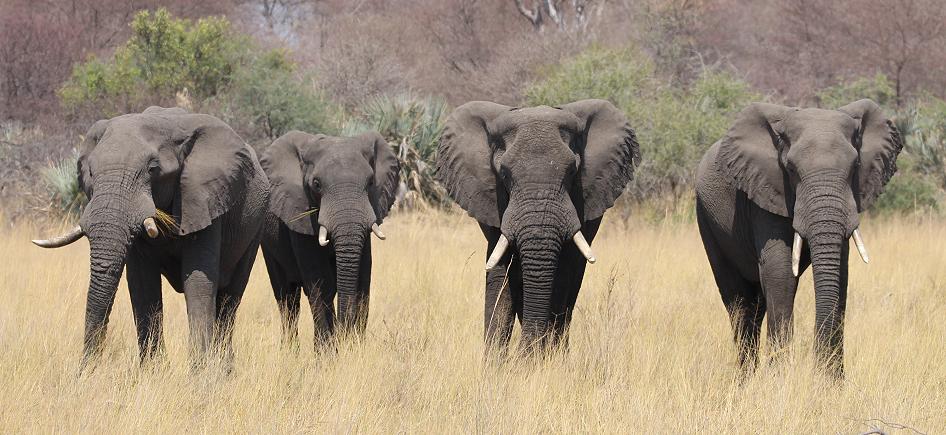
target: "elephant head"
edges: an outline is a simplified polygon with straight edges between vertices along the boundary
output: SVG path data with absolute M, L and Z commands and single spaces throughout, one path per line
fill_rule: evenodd
M 807 243 L 814 273 L 818 332 L 824 345 L 838 346 L 844 301 L 840 299 L 846 285 L 847 240 L 853 236 L 857 248 L 864 261 L 868 261 L 867 252 L 858 231 L 859 213 L 869 208 L 896 170 L 896 159 L 902 148 L 900 135 L 892 121 L 886 118 L 877 104 L 867 99 L 852 103 L 837 110 L 803 109 L 760 103 L 752 104 L 742 112 L 720 144 L 716 165 L 750 200 L 768 212 L 791 219 L 795 233 L 792 257 L 793 272 L 797 277 L 803 246 Z
M 50 248 L 63 246 L 87 235 L 90 245 L 90 280 L 86 313 L 85 348 L 87 357 L 96 350 L 102 338 L 129 248 L 133 242 L 144 234 L 149 238 L 185 236 L 205 228 L 242 198 L 243 188 L 254 172 L 255 154 L 232 129 L 220 120 L 209 115 L 188 113 L 184 109 L 151 107 L 139 114 L 129 114 L 96 122 L 86 133 L 78 161 L 78 177 L 80 186 L 89 199 L 77 226 L 64 235 L 49 240 L 33 240 L 37 245 Z
M 640 156 L 634 133 L 623 114 L 609 102 L 602 100 L 584 100 L 558 107 L 515 108 L 488 102 L 471 102 L 458 107 L 448 119 L 439 147 L 438 176 L 454 200 L 481 224 L 500 229 L 502 235 L 487 262 L 487 270 L 496 265 L 510 245 L 514 245 L 521 261 L 524 299 L 522 324 L 527 339 L 538 339 L 547 333 L 550 321 L 550 300 L 560 253 L 564 244 L 573 241 L 591 263 L 595 258 L 581 230 L 584 223 L 599 219 L 621 193 L 630 180 Z
M 319 245 L 326 246 L 331 243 L 336 259 L 339 323 L 352 326 L 362 308 L 355 305 L 361 258 L 370 231 L 383 240 L 379 225 L 392 207 L 399 182 L 399 163 L 389 144 L 377 133 L 369 133 L 354 137 L 334 137 L 293 131 L 277 139 L 262 155 L 261 164 L 270 179 L 272 187 L 270 209 L 291 231 L 312 236 L 318 235 Z

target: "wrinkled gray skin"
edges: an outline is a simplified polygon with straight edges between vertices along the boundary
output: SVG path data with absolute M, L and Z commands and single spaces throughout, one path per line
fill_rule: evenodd
M 487 102 L 471 102 L 458 107 L 448 119 L 439 147 L 438 176 L 454 200 L 478 221 L 487 241 L 487 255 L 493 252 L 502 234 L 510 241 L 510 247 L 495 266 L 487 270 L 484 329 L 488 352 L 493 347 L 505 352 L 517 315 L 523 328 L 522 351 L 543 350 L 564 341 L 584 274 L 586 260 L 571 239 L 579 230 L 590 243 L 595 236 L 605 210 L 611 206 L 632 177 L 633 170 L 640 157 L 634 133 L 623 114 L 610 103 L 602 100 L 584 100 L 559 107 L 514 108 Z
M 261 163 L 272 183 L 273 195 L 263 232 L 262 247 L 275 297 L 281 313 L 284 338 L 295 342 L 302 287 L 308 298 L 315 325 L 315 342 L 317 346 L 325 342 L 336 329 L 336 313 L 332 302 L 338 293 L 338 327 L 363 333 L 367 323 L 370 288 L 371 262 L 371 224 L 380 224 L 393 204 L 399 178 L 399 163 L 391 148 L 378 133 L 370 133 L 350 138 L 333 137 L 293 131 L 279 138 L 262 154 Z M 329 244 L 320 247 L 317 235 L 320 226 L 326 227 Z
M 836 110 L 803 109 L 758 103 L 747 106 L 724 138 L 712 146 L 700 163 L 696 183 L 698 223 L 703 242 L 725 306 L 730 316 L 743 370 L 750 371 L 757 363 L 758 342 L 763 318 L 768 315 L 769 342 L 776 347 L 786 344 L 792 334 L 793 304 L 798 282 L 792 271 L 792 252 L 794 232 L 804 239 L 799 274 L 812 265 L 816 298 L 815 351 L 831 375 L 843 377 L 843 322 L 847 295 L 849 239 L 859 224 L 859 213 L 869 208 L 896 169 L 895 160 L 902 147 L 897 129 L 872 100 L 861 100 Z
M 188 113 L 182 109 L 150 108 L 139 114 L 130 114 L 96 122 L 87 132 L 78 163 L 80 185 L 90 199 L 79 222 L 82 231 L 89 240 L 91 273 L 86 312 L 83 366 L 99 352 L 123 268 L 127 266 L 127 279 L 136 326 L 142 362 L 163 350 L 161 278 L 162 274 L 177 292 L 185 294 L 194 363 L 200 362 L 210 349 L 220 350 L 227 361 L 232 359 L 232 324 L 258 249 L 260 231 L 267 203 L 269 184 L 252 149 L 225 123 L 208 115 Z M 175 217 L 176 228 L 159 226 L 160 234 L 151 239 L 143 229 L 142 221 L 155 215 L 158 208 Z

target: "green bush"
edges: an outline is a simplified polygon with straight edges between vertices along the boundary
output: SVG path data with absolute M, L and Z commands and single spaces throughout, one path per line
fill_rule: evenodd
M 447 113 L 446 103 L 440 98 L 424 98 L 409 94 L 401 94 L 393 96 L 383 95 L 367 102 L 356 110 L 356 115 L 347 121 L 342 130 L 344 135 L 355 135 L 369 131 L 378 131 L 393 148 L 401 164 L 401 186 L 407 191 L 402 204 L 409 207 L 426 206 L 430 205 L 441 206 L 450 202 L 445 190 L 439 185 L 434 176 L 434 162 L 439 139 L 445 124 Z
M 41 176 L 47 188 L 51 201 L 51 206 L 59 212 L 67 214 L 78 214 L 87 201 L 84 192 L 80 189 L 77 176 L 77 163 L 78 155 L 75 151 L 72 156 L 65 158 L 57 163 L 50 164 L 48 167 L 41 169 Z
M 616 49 L 591 48 L 572 59 L 545 72 L 543 78 L 529 86 L 526 93 L 527 102 L 532 105 L 555 105 L 588 98 L 597 98 L 610 100 L 627 115 L 637 134 L 643 156 L 643 162 L 630 189 L 635 198 L 640 200 L 669 195 L 677 199 L 691 186 L 698 161 L 706 150 L 726 132 L 734 116 L 743 106 L 761 97 L 751 91 L 746 83 L 725 72 L 707 69 L 688 87 L 673 87 L 656 76 L 653 63 L 646 55 L 632 48 Z
M 872 213 L 882 215 L 933 212 L 940 212 L 940 203 L 943 199 L 943 193 L 935 178 L 923 174 L 916 169 L 916 158 L 908 153 L 902 153 L 898 159 L 898 172 L 891 179 L 884 191 L 875 203 L 871 211 Z
M 835 109 L 861 99 L 868 98 L 874 101 L 892 114 L 896 112 L 896 93 L 893 82 L 883 73 L 879 73 L 873 77 L 866 77 L 858 78 L 826 88 L 816 93 L 821 107 Z
M 132 34 L 129 40 L 118 48 L 110 59 L 104 60 L 93 57 L 75 66 L 71 77 L 60 90 L 61 104 L 75 113 L 109 117 L 130 111 L 172 97 L 178 91 L 186 89 L 199 100 L 214 96 L 227 87 L 248 51 L 248 38 L 231 31 L 229 22 L 225 18 L 209 17 L 194 21 L 173 18 L 167 10 L 161 9 L 153 13 L 141 10 L 131 22 Z
M 251 64 L 236 73 L 232 85 L 232 89 L 227 97 L 232 101 L 233 115 L 244 129 L 248 124 L 252 130 L 250 139 L 266 139 L 271 141 L 291 130 L 299 130 L 315 133 L 335 134 L 336 130 L 337 118 L 341 109 L 316 89 L 309 78 L 297 76 L 295 64 L 289 59 L 287 53 L 281 50 L 272 50 L 253 60 Z

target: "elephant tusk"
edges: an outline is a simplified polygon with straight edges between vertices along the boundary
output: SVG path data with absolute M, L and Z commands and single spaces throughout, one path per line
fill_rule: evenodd
M 318 239 L 319 245 L 324 247 L 328 245 L 329 241 L 327 235 L 327 230 L 324 226 L 320 226 L 319 228 Z
M 386 238 L 385 234 L 382 232 L 378 224 L 374 222 L 371 226 L 371 231 L 381 240 L 385 240 Z
M 49 239 L 35 239 L 31 242 L 40 247 L 47 248 L 56 248 L 68 245 L 82 238 L 85 234 L 81 227 L 77 225 L 62 235 Z
M 143 225 L 147 234 L 151 238 L 155 238 L 159 235 L 159 231 L 153 217 L 149 217 L 143 220 Z
M 497 243 L 487 261 L 485 269 L 488 270 L 495 266 L 501 259 L 505 253 L 509 246 L 509 242 L 505 235 L 501 235 L 499 239 L 498 239 Z
M 799 275 L 799 267 L 803 240 L 799 233 L 795 232 L 794 237 L 792 251 L 792 270 L 793 276 L 798 277 Z
M 869 256 L 866 248 L 860 234 L 858 229 L 855 229 L 853 233 L 853 237 L 856 248 L 860 256 L 865 264 L 869 263 Z
M 573 237 L 574 242 L 577 247 L 590 264 L 594 264 L 596 260 L 595 256 L 588 243 L 581 232 L 582 231 L 578 231 Z

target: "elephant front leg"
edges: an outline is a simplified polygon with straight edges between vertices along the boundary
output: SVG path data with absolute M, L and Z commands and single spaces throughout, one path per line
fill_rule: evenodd
M 517 310 L 515 296 L 521 294 L 519 271 L 513 257 L 511 248 L 500 260 L 497 264 L 486 272 L 486 280 L 484 318 L 484 336 L 487 354 L 492 351 L 498 351 L 500 357 L 507 351 L 515 320 Z M 488 240 L 487 255 L 494 249 L 500 234 L 497 228 L 480 225 Z
M 791 235 L 784 239 L 770 239 L 766 241 L 760 253 L 759 270 L 761 284 L 766 303 L 766 307 L 768 331 L 768 342 L 771 347 L 773 359 L 778 359 L 793 336 L 793 315 L 794 301 L 797 289 L 798 279 L 792 274 L 791 257 Z
M 132 246 L 127 259 L 127 270 L 126 277 L 136 326 L 140 360 L 141 364 L 145 364 L 154 357 L 163 354 L 163 306 L 161 290 L 160 269 L 154 258 Z
M 182 259 L 182 273 L 190 335 L 191 352 L 195 363 L 201 363 L 212 348 L 216 318 L 221 234 L 219 226 L 216 222 L 210 226 L 191 235 L 183 248 Z

